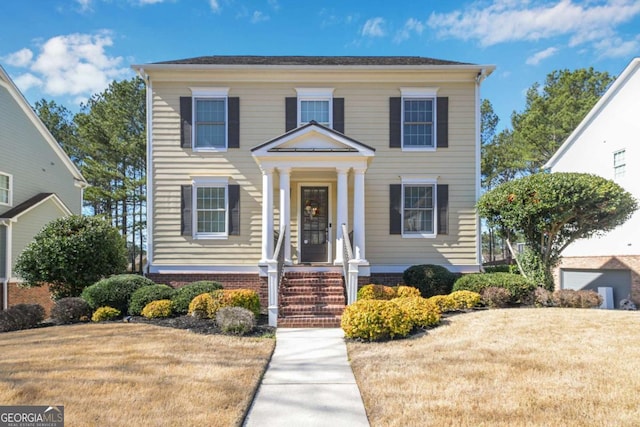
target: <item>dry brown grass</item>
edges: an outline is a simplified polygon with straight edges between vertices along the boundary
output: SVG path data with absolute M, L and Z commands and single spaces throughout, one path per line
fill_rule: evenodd
M 143 426 L 236 426 L 242 419 L 276 343 L 274 339 L 242 338 L 214 335 L 200 335 L 181 330 L 140 324 L 112 323 L 53 327 L 0 334 L 0 402 L 4 405 L 64 405 L 66 426 L 111 426 L 120 425 Z
M 348 343 L 349 356 L 372 426 L 640 426 L 640 312 L 575 309 L 509 309 L 477 312 L 452 316 L 444 324 L 422 336 L 411 339 L 374 344 Z

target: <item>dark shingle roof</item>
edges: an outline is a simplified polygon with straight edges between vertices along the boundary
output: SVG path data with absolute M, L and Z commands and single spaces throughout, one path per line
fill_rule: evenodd
M 40 193 L 1 214 L 0 215 L 0 219 L 11 219 L 23 213 L 42 201 L 55 194 L 53 193 Z
M 217 56 L 206 56 L 176 60 L 159 62 L 154 64 L 182 64 L 205 65 L 254 65 L 317 66 L 404 66 L 431 65 L 473 65 L 473 64 L 415 56 L 223 56 L 215 55 Z

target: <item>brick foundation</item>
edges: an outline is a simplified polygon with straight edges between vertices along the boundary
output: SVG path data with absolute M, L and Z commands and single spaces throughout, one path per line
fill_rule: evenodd
M 23 303 L 30 304 L 40 304 L 45 310 L 45 316 L 48 316 L 54 304 L 48 286 L 29 288 L 25 288 L 19 287 L 17 283 L 8 283 L 8 307 Z M 4 294 L 0 291 L 0 309 L 4 306 L 2 299 Z
M 554 281 L 557 289 L 560 287 L 560 268 L 569 269 L 623 269 L 630 270 L 631 274 L 631 298 L 636 305 L 640 304 L 640 256 L 605 256 L 583 257 L 563 257 L 560 266 L 554 270 Z

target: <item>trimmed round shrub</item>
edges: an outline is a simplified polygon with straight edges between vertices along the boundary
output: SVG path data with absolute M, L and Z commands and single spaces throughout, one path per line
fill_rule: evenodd
M 508 290 L 498 287 L 489 287 L 481 290 L 481 295 L 483 304 L 491 308 L 501 308 L 506 307 L 509 303 L 511 299 L 511 295 Z
M 456 310 L 461 310 L 470 309 L 479 305 L 481 301 L 481 295 L 476 292 L 462 290 L 460 291 L 455 291 L 449 294 L 449 298 L 453 301 L 453 308 Z
M 51 311 L 51 316 L 50 316 L 54 323 L 59 324 L 65 324 L 83 322 L 89 321 L 92 315 L 92 310 L 89 304 L 83 298 L 75 297 L 69 297 L 57 300 Z
M 360 288 L 357 293 L 357 300 L 390 300 L 396 297 L 396 291 L 392 287 L 376 284 L 368 284 Z
M 147 318 L 166 318 L 172 316 L 172 301 L 167 299 L 149 302 L 141 311 L 141 315 Z
M 602 302 L 602 297 L 594 291 L 582 290 L 578 291 L 569 289 L 564 289 L 560 290 L 553 291 L 553 304 L 558 307 L 575 308 L 594 308 L 600 306 Z
M 455 302 L 451 299 L 449 295 L 436 295 L 427 299 L 437 306 L 441 313 L 443 313 L 455 310 Z
M 423 297 L 427 298 L 436 295 L 445 295 L 450 293 L 455 281 L 458 276 L 450 271 L 446 268 L 438 265 L 425 264 L 423 265 L 415 265 L 410 267 L 403 272 L 403 281 L 406 285 L 414 287 L 419 289 Z
M 0 312 L 0 332 L 5 332 L 32 328 L 36 326 L 44 320 L 45 312 L 44 308 L 38 304 L 19 304 L 9 307 L 8 309 Z
M 129 307 L 129 314 L 134 315 L 139 315 L 144 307 L 149 303 L 153 301 L 167 299 L 171 299 L 175 291 L 170 286 L 162 284 L 152 284 L 154 285 L 144 286 L 136 290 L 131 296 Z
M 256 323 L 254 314 L 252 311 L 242 307 L 223 307 L 217 311 L 215 318 L 217 324 L 223 333 L 238 335 L 244 335 L 252 331 L 255 327 Z
M 222 290 L 222 298 L 220 306 L 223 307 L 241 307 L 252 311 L 256 317 L 260 315 L 260 302 L 258 293 L 256 291 L 248 289 L 233 289 L 231 290 Z
M 400 298 L 419 297 L 421 296 L 420 290 L 414 287 L 400 285 L 394 288 L 394 289 L 396 293 L 396 298 Z
M 155 283 L 149 279 L 142 276 L 131 274 L 122 274 L 103 279 L 84 289 L 82 293 L 82 298 L 87 301 L 92 309 L 96 309 L 102 306 L 109 306 L 117 309 L 124 313 L 128 313 L 129 304 L 132 294 L 138 289 L 144 286 L 154 285 Z
M 519 274 L 501 273 L 475 273 L 473 274 L 467 274 L 459 278 L 455 283 L 453 287 L 454 291 L 466 290 L 481 293 L 483 289 L 490 287 L 499 287 L 507 289 L 511 296 L 511 303 L 520 303 L 527 299 L 531 292 L 536 288 L 535 284 Z
M 186 314 L 189 310 L 189 305 L 193 299 L 195 297 L 204 293 L 209 293 L 223 288 L 221 284 L 213 281 L 196 281 L 176 289 L 172 297 L 171 298 L 173 302 L 174 310 L 175 314 Z
M 112 320 L 117 318 L 121 316 L 121 312 L 117 309 L 107 306 L 99 307 L 93 314 L 91 318 L 92 322 L 99 322 Z
M 409 317 L 409 319 L 414 327 L 420 327 L 422 328 L 435 326 L 439 324 L 441 317 L 441 313 L 438 307 L 433 302 L 419 296 L 397 298 L 391 301 L 401 308 Z
M 214 318 L 217 311 L 221 308 L 222 290 L 218 290 L 210 293 L 203 293 L 193 298 L 188 308 L 188 314 L 200 318 Z
M 344 331 L 347 338 L 357 338 L 369 341 L 376 341 L 401 337 L 408 335 L 413 326 L 409 316 L 397 305 L 394 302 L 385 300 L 359 300 L 345 308 L 341 321 L 341 326 Z

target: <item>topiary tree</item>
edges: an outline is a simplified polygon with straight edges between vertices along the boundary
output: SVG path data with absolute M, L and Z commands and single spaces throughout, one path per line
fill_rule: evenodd
M 520 233 L 537 261 L 530 262 L 543 270 L 544 285 L 549 289 L 553 288 L 552 270 L 559 262 L 562 251 L 571 243 L 578 239 L 601 235 L 624 223 L 637 208 L 637 201 L 626 191 L 613 181 L 592 174 L 559 172 L 557 173 L 539 173 L 504 183 L 482 195 L 477 204 L 478 213 L 488 220 L 490 224 L 497 227 L 505 237 Z M 532 276 L 531 271 L 524 271 L 520 264 L 521 273 L 526 276 Z
M 23 287 L 38 287 L 49 283 L 52 295 L 55 300 L 65 297 L 78 297 L 85 287 L 108 275 L 124 272 L 127 264 L 125 239 L 108 222 L 96 217 L 71 216 L 52 221 L 41 230 L 19 256 L 16 261 L 15 272 L 24 280 Z

